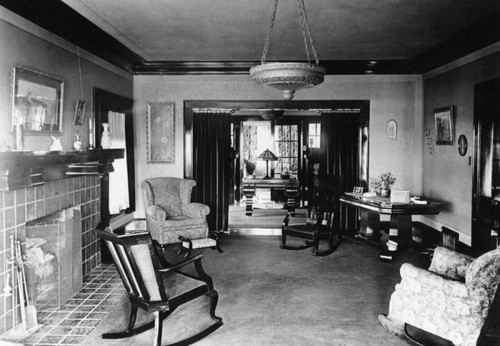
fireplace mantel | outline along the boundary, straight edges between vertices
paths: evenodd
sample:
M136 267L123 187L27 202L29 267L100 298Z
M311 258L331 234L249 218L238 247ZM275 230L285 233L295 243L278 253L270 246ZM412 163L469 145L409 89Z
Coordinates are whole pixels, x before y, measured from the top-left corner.
M109 171L109 166L115 159L124 158L124 149L107 149L105 150L79 151L34 151L12 152L0 152L0 191L11 190L42 184L48 181L63 179L69 176L92 174L103 174Z

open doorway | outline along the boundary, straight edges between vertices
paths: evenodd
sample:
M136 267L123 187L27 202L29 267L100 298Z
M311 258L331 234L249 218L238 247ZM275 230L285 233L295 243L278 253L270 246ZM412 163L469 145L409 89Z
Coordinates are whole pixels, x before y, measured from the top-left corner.
M294 177L299 181L295 198L297 208L306 206L313 175L322 156L325 156L324 172L330 174L342 174L343 165L337 162L332 149L321 151L321 136L325 134L321 124L325 116L337 119L345 116L355 120L356 131L352 133L356 147L350 154L355 156L350 167L357 166L348 172L352 177L345 177L346 189L351 189L353 184L362 185L368 181L368 145L369 101L364 100L356 101L186 101L184 106L185 136L185 177L192 177L193 161L194 154L192 145L193 131L193 113L204 111L226 111L231 113L231 132L232 174L230 183L228 204L239 207L243 202L247 203L243 183L244 178L253 175L257 180L269 175L270 179L288 179ZM263 196L279 205L289 200L279 188L270 188ZM257 212L249 216L245 214L247 225L260 228L267 228L268 224L262 224L256 216L260 209L253 209ZM276 157L267 161L259 158L267 148ZM272 228L279 228L285 214L276 217ZM271 208L271 212L287 212L286 208ZM246 161L252 161L253 172L248 172ZM279 116L269 119L266 115L272 110ZM249 152L248 147L253 147L253 152ZM331 146L334 141L326 141ZM251 134L245 136L245 130Z

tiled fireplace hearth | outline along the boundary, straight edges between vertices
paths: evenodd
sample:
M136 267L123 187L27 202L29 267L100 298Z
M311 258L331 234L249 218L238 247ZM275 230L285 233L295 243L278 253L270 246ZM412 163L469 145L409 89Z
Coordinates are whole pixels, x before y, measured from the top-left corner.
M41 226L37 219L50 220L57 215L70 215L75 211L78 217L72 220L79 220L80 227L72 226L72 238L79 240L71 246L69 257L77 264L72 272L84 277L101 263L100 242L95 228L99 225L104 227L109 221L108 201L109 191L108 174L115 158L123 158L123 149L61 152L0 152L0 335L16 330L20 323L20 307L17 286L12 270L11 237L21 241L23 254L27 254L25 243L28 226ZM4 294L7 282L12 288L13 296ZM37 238L41 238L40 233L36 233ZM72 291L80 289L73 286Z
M53 181L37 186L0 192L0 293L4 286L7 275L12 270L8 261L10 257L9 240L11 236L24 241L26 234L26 222L40 218L70 207L77 206L81 207L81 239L82 247L81 251L83 275L87 274L100 263L100 243L96 235L95 228L100 220L100 197L101 193L99 176L93 175L91 176L80 176ZM13 325L12 297L0 297L0 335L11 329Z

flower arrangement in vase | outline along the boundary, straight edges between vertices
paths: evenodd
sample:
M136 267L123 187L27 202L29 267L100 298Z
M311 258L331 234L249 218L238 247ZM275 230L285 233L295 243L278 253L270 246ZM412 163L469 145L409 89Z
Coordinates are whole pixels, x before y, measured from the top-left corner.
M391 186L395 183L396 179L394 175L392 173L388 172L380 174L377 178L371 178L370 180L370 184L372 191L374 191L378 195L385 198L390 196L390 192Z

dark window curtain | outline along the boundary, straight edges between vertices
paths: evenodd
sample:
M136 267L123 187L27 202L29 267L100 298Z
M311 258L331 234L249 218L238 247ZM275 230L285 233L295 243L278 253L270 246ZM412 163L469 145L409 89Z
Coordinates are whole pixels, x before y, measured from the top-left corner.
M359 156L360 150L359 146L360 140L360 116L357 114L323 114L321 118L321 138L320 161L320 175L336 175L340 177L341 181L341 192L352 191L354 186L359 186L359 175L360 160ZM354 231L356 226L356 211L352 208L347 208L342 204L338 221L341 230L347 230Z
M228 225L228 218L231 172L230 129L230 113L200 112L195 112L193 115L193 179L197 181L197 186L193 189L192 201L203 203L210 207L210 213L207 218L210 231L227 231Z

